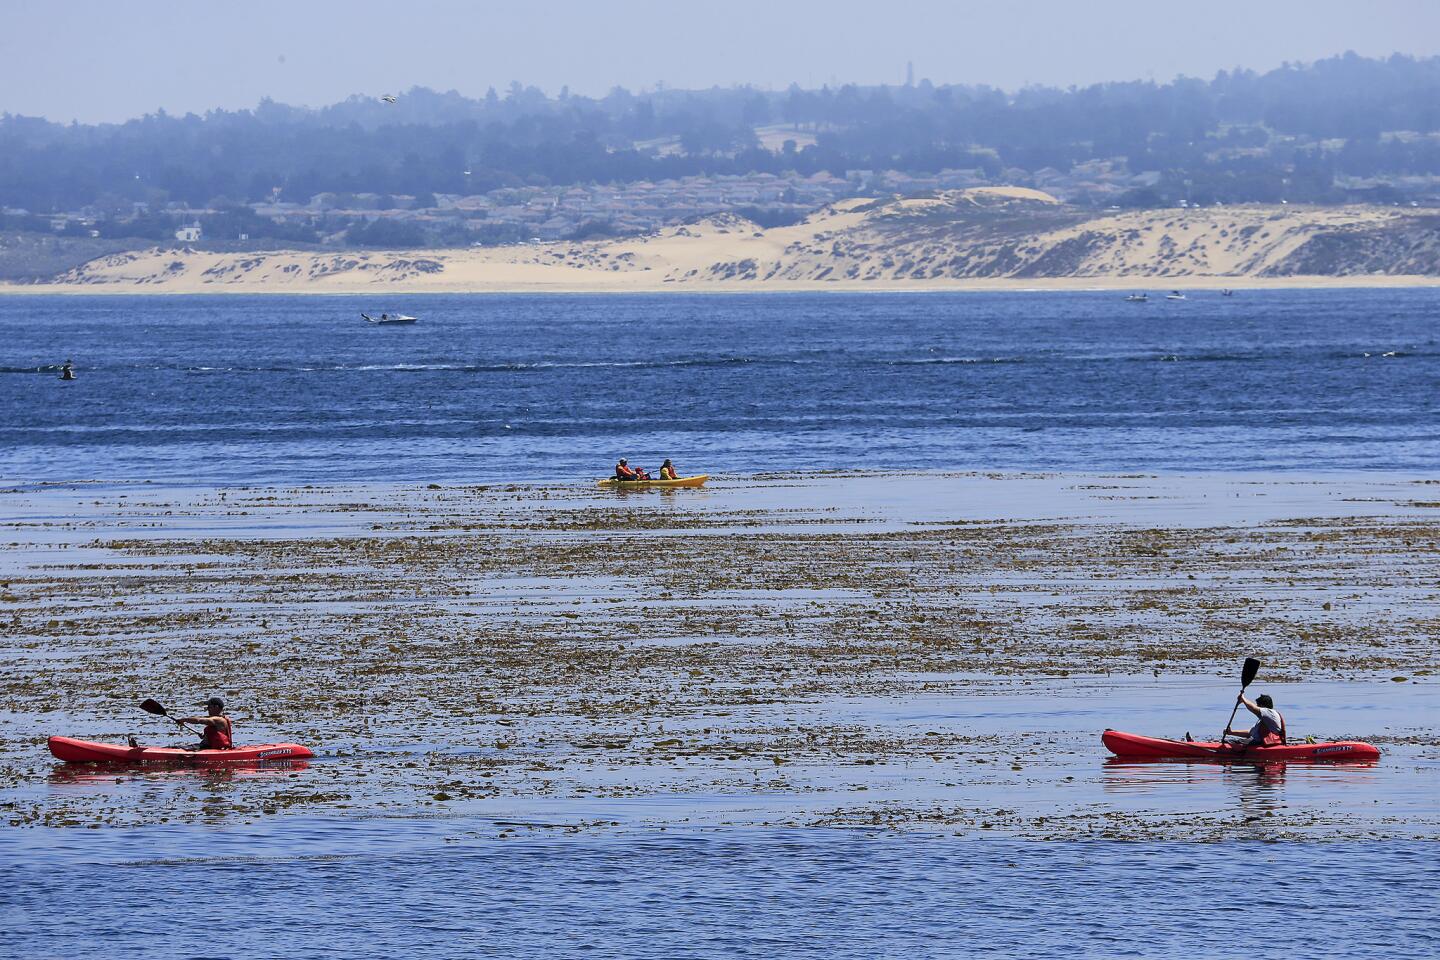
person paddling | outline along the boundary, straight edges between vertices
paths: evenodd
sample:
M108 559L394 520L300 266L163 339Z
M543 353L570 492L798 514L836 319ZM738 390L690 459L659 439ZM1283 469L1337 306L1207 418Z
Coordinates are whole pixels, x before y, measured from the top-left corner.
M202 750L227 750L233 747L232 722L224 713L224 704L220 697L211 697L206 703L207 716L181 718L179 722L187 724L199 724L204 726L201 743L192 749Z
M676 471L670 459L666 457L659 471L659 479L664 480L674 480L678 479Z
M73 360L68 360L61 366L59 379L66 381L72 381L76 379L74 371Z
M1274 708L1273 699L1264 693L1251 702L1242 692L1237 699L1237 703L1243 705L1259 719L1249 730L1229 728L1225 731L1224 744L1232 749L1245 749L1252 746L1275 746L1286 744L1284 717Z
M614 479L624 481L647 480L651 479L647 471L642 468L630 468L627 458L621 458L616 465Z

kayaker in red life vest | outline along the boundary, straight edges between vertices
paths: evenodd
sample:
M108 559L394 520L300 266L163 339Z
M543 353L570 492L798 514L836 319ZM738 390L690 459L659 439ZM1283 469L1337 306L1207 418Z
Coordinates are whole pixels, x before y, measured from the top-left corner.
M650 479L649 474L643 468L632 468L628 466L628 460L622 457L618 462L615 468L615 480L646 480Z
M662 480L674 480L678 479L676 471L670 459L666 458L659 470L659 478Z
M1262 694L1252 701L1247 698L1241 692L1236 701L1244 706L1259 719L1249 730L1237 729L1227 729L1224 741L1226 745L1238 749L1243 749L1253 746L1274 746L1286 744L1284 718L1275 708L1271 696Z
M180 722L190 724L199 724L204 726L201 743L193 749L225 750L233 747L232 722L224 713L224 703L219 697L212 697L206 703L207 716L202 716L182 718Z

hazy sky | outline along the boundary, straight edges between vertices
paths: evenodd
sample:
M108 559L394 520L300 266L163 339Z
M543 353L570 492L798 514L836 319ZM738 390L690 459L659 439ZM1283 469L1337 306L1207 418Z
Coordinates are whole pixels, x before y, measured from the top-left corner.
M608 88L699 87L745 83L780 89L790 84L903 82L906 62L914 61L916 77L941 82L984 83L1011 89L1030 83L1065 85L1117 79L1205 76L1237 66L1264 69L1353 50L1364 55L1440 55L1440 0L921 0L799 2L740 0L543 0L531 3L428 0L6 0L0 43L0 111L64 120L119 120L163 108L173 113L254 106L265 95L292 104L323 105L356 93L378 95L419 85L476 96L517 79L554 93L566 84L576 93L603 94Z

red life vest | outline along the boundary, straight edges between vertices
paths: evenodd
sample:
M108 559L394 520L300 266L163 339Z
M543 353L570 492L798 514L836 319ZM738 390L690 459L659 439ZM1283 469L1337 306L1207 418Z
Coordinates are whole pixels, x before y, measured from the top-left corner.
M638 475L637 471L625 465L617 464L616 469L616 477L620 479L635 479Z
M666 480L674 480L678 478L672 465L668 467L663 467L660 472L660 478Z
M1258 745L1265 747L1283 745L1287 742L1285 732L1285 722L1283 716L1276 710L1276 715L1280 717L1281 728L1279 732L1271 731L1266 731Z
M232 731L232 724L228 717L224 717L224 726L206 726L203 736L204 749L225 750L233 748Z

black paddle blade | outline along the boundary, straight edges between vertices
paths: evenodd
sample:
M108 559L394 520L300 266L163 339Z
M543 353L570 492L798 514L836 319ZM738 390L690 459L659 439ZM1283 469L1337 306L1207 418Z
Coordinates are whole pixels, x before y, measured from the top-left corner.
M164 716L168 715L166 710L163 706L153 699L146 699L140 705L141 709L151 714Z
M1257 675L1261 665L1260 660L1253 658L1246 658L1242 670L1242 689L1246 687L1254 680Z

